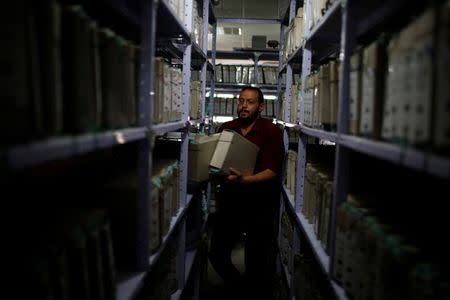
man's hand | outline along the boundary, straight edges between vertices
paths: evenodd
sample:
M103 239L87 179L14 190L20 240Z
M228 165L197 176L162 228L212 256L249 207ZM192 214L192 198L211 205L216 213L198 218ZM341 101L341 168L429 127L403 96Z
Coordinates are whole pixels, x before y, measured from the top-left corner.
M231 174L226 177L226 182L229 183L241 183L243 179L243 176L241 172L231 167L229 169L230 173Z
M225 181L230 184L250 184L259 183L275 179L276 177L276 173L269 169L267 169L256 174L252 175L244 175L239 171L231 167L229 168L230 174L230 175L226 176Z

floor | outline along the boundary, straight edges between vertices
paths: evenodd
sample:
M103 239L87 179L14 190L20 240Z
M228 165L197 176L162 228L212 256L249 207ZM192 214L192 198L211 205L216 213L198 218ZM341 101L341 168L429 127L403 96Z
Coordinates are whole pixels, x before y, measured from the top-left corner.
M229 300L231 299L226 299L225 295L223 282L212 266L208 260L207 270L207 274L205 280L202 285L200 297L200 300ZM244 271L244 249L242 243L238 243L232 253L232 260L234 264L241 273L245 272Z

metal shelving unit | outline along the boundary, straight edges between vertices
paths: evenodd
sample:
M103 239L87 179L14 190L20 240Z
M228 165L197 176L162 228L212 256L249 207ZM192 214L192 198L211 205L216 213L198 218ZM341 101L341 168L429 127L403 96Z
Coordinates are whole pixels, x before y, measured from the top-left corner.
M278 60L278 52L274 50L266 49L257 50L253 49L239 49L241 50L227 51L215 51L215 58L220 59L237 59L235 60L244 59L250 59L254 61L255 66L259 66L258 63L261 60L270 60L274 61ZM248 84L240 83L225 83L215 82L214 87L214 91L219 92L239 92L243 86L251 85L259 87L264 93L273 94L275 89L277 89L277 85L267 84L252 83ZM212 58L213 51L208 51L208 57ZM268 22L272 23L272 20L265 20ZM237 19L242 21L245 19ZM264 19L259 21L264 22Z
M246 59L253 60L255 67L258 66L258 62L262 60L277 61L279 55L278 50L266 49L248 49L246 48L236 49L232 51L218 51L215 49L216 41L217 29L216 24L213 26L212 49L207 52L208 56L211 60L213 65L215 65L215 59L245 60ZM243 86L251 85L252 86L256 86L260 88L264 94L273 95L277 93L278 85L264 84L252 83L248 84L238 83L220 83L213 80L207 88L210 94L209 99L208 116L212 118L214 114L214 94L218 92L223 93L239 93ZM277 23L280 21L269 19L246 19L224 18L218 18L217 21L222 22L238 22L247 23L270 24Z
M432 180L448 182L450 178L450 159L428 151L393 143L349 135L348 121L349 117L349 58L357 43L367 43L386 28L389 19L401 13L407 15L410 11L414 11L414 5L410 5L405 1L373 1L365 2L336 0L312 29L304 28L305 44L293 56L297 57L302 53L302 67L301 78L303 88L306 76L310 74L313 64L317 64L331 56L338 57L341 62L339 89L339 112L337 132L332 132L307 127L302 124L304 115L303 107L304 89L301 90L299 104L300 120L299 124L292 124L279 120L277 122L290 130L299 130L296 188L295 195L291 194L284 186L283 190L284 207L293 217L300 232L305 238L324 274L326 274L332 290L336 299L350 299L345 290L332 277L332 264L334 257L334 246L336 238L336 213L338 205L346 200L350 178L348 173L349 157L354 152L362 153L371 158L387 161L399 168L416 171ZM309 137L328 141L335 144L334 192L332 201L328 241L332 244L328 255L315 233L314 228L302 213L306 160L306 145ZM284 21L281 25L280 36L283 37L284 29L293 17L296 0L291 1L289 19L287 13ZM287 87L292 76L290 68L291 59L282 67L280 50L280 76L284 71L287 75ZM305 1L304 9L308 16L311 12L309 1ZM286 89L286 100L289 104L291 95ZM415 5L423 8L427 4L421 3ZM284 116L285 120L289 114L285 112ZM297 243L298 247L306 247Z
M180 20L171 7L167 1L160 0L158 3L157 19L157 23L156 32L158 37L167 38L183 38L186 44L190 43L191 39L191 28L186 26L187 16L191 17L193 12L186 12L186 16L185 20Z
M148 273L160 258L170 239L178 238L177 267L178 290L172 297L180 297L189 276L197 276L196 280L200 280L199 275L192 272L197 250L185 250L186 220L186 213L193 196L187 194L187 174L188 126L195 126L204 122L204 114L206 78L206 70L214 70L207 58L207 44L208 24L215 24L215 19L211 0L184 0L185 12L182 20L177 16L167 1L140 1L132 4L123 0L98 0L94 3L82 2L88 7L94 7L93 12L100 7L107 6L102 16L91 15L93 19L103 17L111 13L126 20L127 26L131 26L140 38L140 65L138 78L137 107L138 123L135 127L111 129L99 132L92 132L75 135L63 135L6 146L1 149L2 178L18 172L27 172L27 168L45 166L50 162L69 161L78 156L129 144L136 144L135 153L137 164L137 193L135 217L136 232L129 233L136 236L136 243L132 245L134 256L125 270L116 269L116 300L134 299L141 291ZM171 220L170 228L156 252L152 256L150 250L151 204L151 186L150 181L153 162L153 144L155 136L162 135L174 131L181 131L181 149L179 157L179 211ZM182 116L180 121L154 125L152 121L152 115L155 92L154 82L155 70L154 58L157 45L165 49L167 55L183 60L182 73L183 82L182 93ZM192 68L202 69L202 119L188 121L190 95L190 76ZM194 44L191 38L193 1L197 1L202 10L203 21L203 45ZM3 166L7 166L4 174Z
M330 258L325 252L315 234L314 229L312 224L310 224L302 213L295 210L295 196L287 190L286 186L283 186L283 191L285 203L287 208L291 215L295 216L296 225L306 237L313 249L313 252L322 269L323 273L328 273L330 268Z
M149 259L149 268L151 268L159 258L164 250L168 242L172 236L174 232L178 229L178 226L180 226L180 223L184 222L184 218L186 211L188 208L190 204L192 199L192 195L187 194L187 201L185 206L181 207L180 208L178 212L175 216L173 216L170 224L170 228L168 232L164 237L156 253L152 254Z
M320 62L321 60L330 56L330 54L338 52L340 45L342 21L342 0L336 0L319 21L306 36L306 43L314 45L314 50L312 58L313 62L316 63Z

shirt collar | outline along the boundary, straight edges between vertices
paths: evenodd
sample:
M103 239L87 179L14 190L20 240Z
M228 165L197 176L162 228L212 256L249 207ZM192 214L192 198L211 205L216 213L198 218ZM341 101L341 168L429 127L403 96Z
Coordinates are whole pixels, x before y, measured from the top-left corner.
M255 123L252 128L250 132L257 131L261 130L262 126L262 121L261 123L262 117L260 116L256 119ZM234 124L232 124L232 129L238 132L240 132L241 124L241 120L240 122L239 118L236 118Z

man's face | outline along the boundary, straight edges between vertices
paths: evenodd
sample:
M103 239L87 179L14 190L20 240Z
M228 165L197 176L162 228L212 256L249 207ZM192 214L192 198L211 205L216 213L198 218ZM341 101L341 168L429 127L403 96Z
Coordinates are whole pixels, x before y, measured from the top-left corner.
M258 93L253 90L243 90L240 94L238 101L238 105L237 112L239 118L243 121L248 124L252 123L258 117L260 112L262 112L264 105L263 103L259 103L258 98Z

